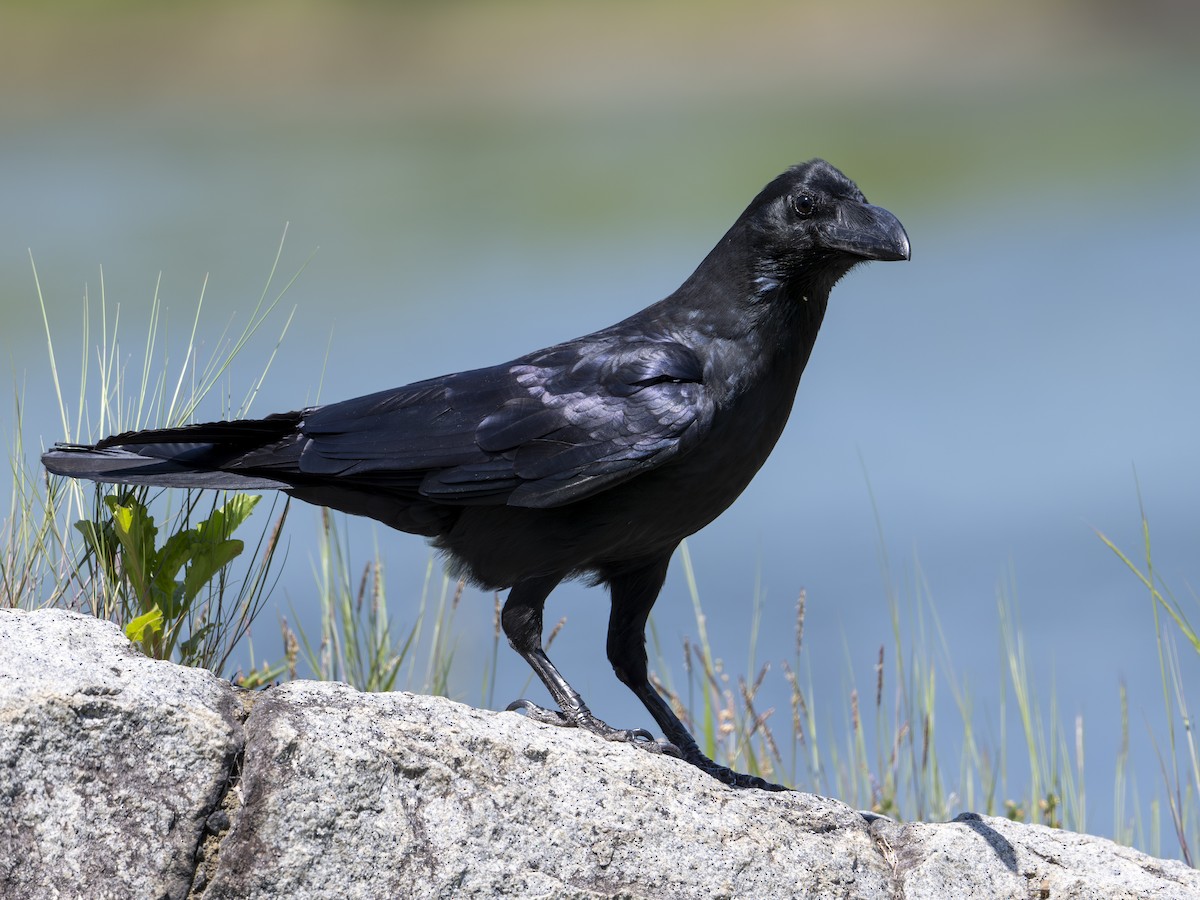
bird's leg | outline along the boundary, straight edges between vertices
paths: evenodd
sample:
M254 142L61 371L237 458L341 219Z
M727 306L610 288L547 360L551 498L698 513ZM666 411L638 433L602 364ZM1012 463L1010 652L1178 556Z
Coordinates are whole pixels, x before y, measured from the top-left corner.
M522 580L512 588L502 610L501 623L510 644L526 661L538 676L559 706L559 711L545 709L526 699L519 699L509 704L507 710L522 710L535 720L551 724L583 728L608 740L629 742L653 752L669 752L674 749L660 744L644 729L615 729L596 717L589 709L581 696L566 680L554 665L541 647L544 601L560 580L557 576Z
M688 730L649 681L645 645L645 627L648 616L665 579L669 555L641 569L610 578L612 609L608 628L607 654L618 678L632 690L662 729L667 741L676 748L680 757L721 781L735 787L750 787L775 791L789 790L785 787L768 782L760 777L739 773L718 764L704 755Z

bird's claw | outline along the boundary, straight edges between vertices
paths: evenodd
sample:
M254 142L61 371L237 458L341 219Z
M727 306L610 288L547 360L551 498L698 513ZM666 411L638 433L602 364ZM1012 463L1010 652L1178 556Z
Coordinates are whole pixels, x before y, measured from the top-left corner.
M683 758L684 754L676 745L664 739L656 739L652 733L643 728L627 729L614 728L586 711L574 716L562 711L541 707L524 697L507 704L506 711L522 711L530 718L541 723L563 727L578 727L608 740L630 744L648 752Z
M655 739L644 745L640 745L649 752L657 753L675 758L682 759L684 754L678 746L671 742L665 739Z
M643 728L627 729L616 729L596 717L585 708L573 714L565 711L545 708L524 697L508 704L505 711L522 711L532 720L555 726L581 728L607 740L626 743L648 752L678 758L691 764L725 784L737 788L751 788L769 791L789 791L787 787L769 782L758 776L740 773L716 763L700 752L694 742L684 750L667 739L656 739L652 733Z
M716 763L703 754L696 748L694 752L682 754L682 758L687 762L695 766L714 778L729 786L742 789L749 788L776 792L791 791L788 787L770 782L758 776L741 773Z
M546 724L564 727L572 727L576 724L561 711L542 707L525 698L521 698L513 701L506 706L505 711L523 711L529 719Z
M791 791L788 787L767 781L761 777L737 772L726 767L717 766L717 771L710 771L709 774L728 785L738 788L752 788L766 791L777 792Z

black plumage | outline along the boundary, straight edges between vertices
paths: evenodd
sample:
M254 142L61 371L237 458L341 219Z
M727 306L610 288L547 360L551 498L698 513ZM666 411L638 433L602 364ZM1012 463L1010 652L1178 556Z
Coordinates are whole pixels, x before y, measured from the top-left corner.
M533 716L679 755L732 785L768 786L709 761L648 680L643 628L678 543L713 520L737 498L767 457L783 429L835 283L858 262L909 259L908 236L894 215L867 202L854 183L823 160L795 166L764 188L690 277L671 296L608 328L495 366L448 375L338 403L252 420L213 423L111 436L92 446L58 445L42 457L52 473L104 482L229 489L280 489L299 499L375 519L392 527L430 537L456 570L485 588L511 588L502 616L505 635L545 683L562 711L550 712L519 701ZM607 650L617 676L638 695L668 739L653 742L645 731L613 730L594 716L541 650L542 610L549 592L564 579L580 576L609 585L612 601Z

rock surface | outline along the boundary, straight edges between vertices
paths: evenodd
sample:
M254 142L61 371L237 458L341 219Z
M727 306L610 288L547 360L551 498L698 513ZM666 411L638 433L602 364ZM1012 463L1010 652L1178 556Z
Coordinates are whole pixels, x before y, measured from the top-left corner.
M405 694L362 694L344 685L300 682L246 695L208 673L144 659L111 624L62 611L0 611L0 897L278 897L765 898L1150 898L1200 900L1200 872L1089 836L970 815L943 824L867 822L843 804L814 795L730 790L685 764L508 714L480 711L443 699Z
M63 611L24 612L0 609L0 898L66 896L185 897L193 878L195 852L208 815L221 799L243 741L242 708L230 686L208 672L147 659L114 625Z

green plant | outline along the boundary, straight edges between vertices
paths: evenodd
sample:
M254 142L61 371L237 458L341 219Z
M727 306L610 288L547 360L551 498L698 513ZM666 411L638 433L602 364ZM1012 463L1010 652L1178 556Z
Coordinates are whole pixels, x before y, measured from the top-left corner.
M689 550L685 541L679 549L697 626L698 644L685 638L683 647L686 697L675 686L666 663L653 618L649 622L650 639L656 664L651 674L651 682L664 695L678 717L693 733L703 752L711 758L733 768L769 779L775 778L782 767L782 758L769 724L773 710L759 711L758 694L770 669L769 664L758 668L753 678L732 677L711 644ZM748 657L752 672L756 640L761 621L762 597L756 591Z
M1011 818L1019 811L1023 820L1035 820L1052 827L1064 827L1080 831L1086 830L1086 796L1084 790L1084 728L1082 718L1077 716L1074 725L1074 741L1069 741L1058 714L1056 696L1050 691L1050 710L1047 723L1038 700L1039 691L1031 675L1016 611L1015 589L1011 585L1000 587L998 601L1002 654L1009 672L1008 684L1013 692L1026 750L1029 776L1024 804L1010 799L1005 801L1006 813Z
M357 580L350 569L350 549L344 537L339 537L338 516L322 508L319 538L319 561L315 579L321 618L319 643L315 645L301 625L297 625L299 646L313 676L321 680L344 681L364 691L385 691L393 689L401 667L419 633L419 622L424 610L424 597L417 623L406 634L394 640L387 609L383 562L377 555L362 568Z
M88 583L103 584L115 607L108 617L124 624L125 634L153 658L168 659L221 671L238 640L244 635L265 601L270 565L287 509L279 518L259 559L257 575L239 589L236 607L227 609L226 566L243 552L244 542L230 536L247 519L261 497L241 494L221 495L225 503L213 506L206 518L190 526L193 505L159 546L157 523L137 491L127 490L102 497L107 516L74 523L88 546L80 565L89 570Z
M683 641L684 680L681 690L672 680L652 621L651 639L655 660L654 681L709 755L727 765L804 789L833 794L851 805L900 820L946 820L966 809L1081 830L1085 823L1082 720L1076 718L1070 742L1052 699L1049 717L1041 715L1010 590L1000 589L1001 650L1026 749L1030 781L1021 801L997 799L1006 765L1003 733L999 755L982 748L976 735L970 691L956 676L933 602L919 575L914 600L904 599L893 584L886 552L881 553L892 632L891 646L881 645L872 665L870 690L859 690L850 667L844 727L828 727L814 700L813 681L803 649L807 595L802 590L796 608L794 658L780 666L790 695L790 748L786 764L772 724L773 709L762 709L760 697L772 666L754 663L760 616L753 616L748 660L753 679L731 675L711 644L687 545L680 548L683 571L692 596L698 639ZM962 734L952 738L959 750L956 766L944 764L939 751L947 742L947 724L939 718L939 691L950 691ZM1003 701L999 719L1008 718Z
M43 472L36 471L29 463L23 440L22 402L19 395L14 398L15 424L10 458L11 488L8 510L0 530L0 607L32 608L62 595L62 586L71 580L75 570L74 555L67 550L63 537L64 526L61 513L69 487L58 479L48 481Z
M1186 611L1156 571L1152 554L1150 527L1138 489L1144 567L1140 567L1109 538L1097 531L1098 537L1136 577L1147 591L1151 602L1164 708L1168 725L1166 758L1162 748L1156 745L1171 823L1184 860L1190 865L1196 865L1195 847L1200 845L1200 748L1197 744L1194 722L1190 712L1177 641L1173 634L1164 631L1163 611L1186 643L1200 659L1200 637L1188 618ZM1118 804L1123 802L1123 784L1118 782Z
M349 542L339 525L340 515L322 509L315 580L320 619L319 640L314 640L298 622L295 637L313 678L343 681L365 691L388 691L400 686L438 695L448 695L454 655L452 622L466 585L443 575L436 603L430 601L436 561L429 559L412 623L396 633L388 611L385 571L378 549L360 569L352 565ZM427 625L429 629L428 645L424 648L424 672L417 678L418 648ZM284 626L285 646L291 630Z
M60 605L112 619L128 629L148 652L221 671L258 612L268 592L286 509L264 525L255 546L253 568L241 577L226 565L241 553L243 543L230 537L251 511L257 499L203 492L165 492L153 495L166 512L151 515L151 495L145 487L107 495L101 488L46 476L36 459L27 460L22 435L21 401L16 397L17 430L10 459L13 487L9 513L1 530L0 579L6 604L16 606ZM179 425L191 419L202 400L214 391L225 394L221 383L299 273L271 299L270 293L284 245L282 239L262 292L243 329L223 335L206 361L200 361L196 343L205 296L203 286L179 366L170 365L159 286L153 291L141 365L134 368L119 346L120 307L110 307L101 271L98 305L84 292L77 402L67 401L46 301L34 266L34 282L44 324L51 378L57 397L63 440L71 441L134 428ZM290 315L240 405L225 414L244 415L266 376L290 322ZM95 327L100 337L94 348L91 336ZM200 503L212 503L203 514Z

